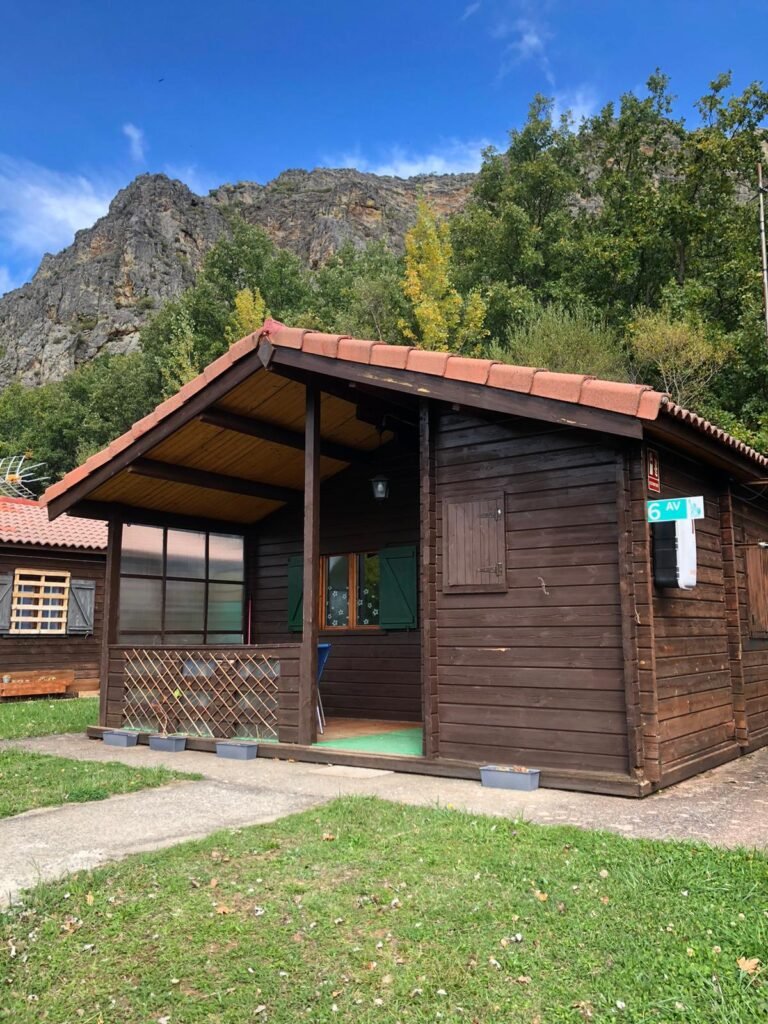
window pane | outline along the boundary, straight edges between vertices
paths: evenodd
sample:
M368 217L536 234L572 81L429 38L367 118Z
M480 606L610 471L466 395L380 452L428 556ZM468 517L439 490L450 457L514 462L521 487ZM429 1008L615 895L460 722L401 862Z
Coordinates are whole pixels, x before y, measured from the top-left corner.
M239 582L244 579L243 537L213 534L209 534L209 577L213 580L228 580Z
M201 579L205 578L205 533L169 529L167 537L167 565L166 572L168 576L177 576Z
M202 646L204 644L203 633L180 634L166 633L165 640L165 645L175 646L196 645Z
M378 554L362 554L357 556L358 561L357 572L357 626L375 626L379 624L379 598L380 560Z
M208 633L208 645L227 644L243 644L243 633Z
M349 625L349 559L346 555L328 556L325 601L325 625L333 627Z
M208 601L208 631L219 631L232 632L241 630L243 623L243 586L238 584L218 583L210 583Z
M193 632L202 631L204 627L205 584L201 582L194 582L166 580L165 630L177 630L187 632Z
M161 580L126 578L122 578L120 586L120 627L122 631L151 631L157 628L161 621L162 591L162 584Z
M124 524L122 535L121 568L122 573L133 573L143 575L162 575L162 552L163 532L161 528L145 526Z
M119 642L124 645L139 647L148 647L160 645L162 642L161 634L130 634L120 633L120 638Z

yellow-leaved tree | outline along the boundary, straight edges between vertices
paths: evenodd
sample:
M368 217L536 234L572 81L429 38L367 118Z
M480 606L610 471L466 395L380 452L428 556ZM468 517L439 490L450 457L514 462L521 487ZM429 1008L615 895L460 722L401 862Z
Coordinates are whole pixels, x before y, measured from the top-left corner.
M420 200L416 222L405 238L405 276L402 283L403 292L411 305L414 325L401 321L400 326L404 336L424 349L470 353L476 351L488 333L485 327L486 304L478 290L473 290L463 297L454 286L452 270L452 248L447 221L438 221L427 202Z
M259 329L269 315L265 302L257 286L253 288L245 287L237 293L234 300L234 309L225 332L227 341L230 345Z

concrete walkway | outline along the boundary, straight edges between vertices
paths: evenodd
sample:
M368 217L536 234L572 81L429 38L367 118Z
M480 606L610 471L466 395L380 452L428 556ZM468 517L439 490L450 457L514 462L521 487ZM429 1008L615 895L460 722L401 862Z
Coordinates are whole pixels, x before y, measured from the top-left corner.
M483 789L479 783L340 766L315 765L269 759L242 762L226 761L206 753L160 754L144 746L122 751L75 734L40 738L1 744L80 760L117 761L136 766L161 766L203 774L202 781L180 783L96 802L38 810L0 821L0 901L37 882L118 859L130 853L157 849L226 828L266 822L346 794L364 794L415 805L449 805L476 813L524 819L545 824L569 824L592 829L606 829L632 837L692 839L724 846L768 847L768 748L642 800L551 790L523 793Z

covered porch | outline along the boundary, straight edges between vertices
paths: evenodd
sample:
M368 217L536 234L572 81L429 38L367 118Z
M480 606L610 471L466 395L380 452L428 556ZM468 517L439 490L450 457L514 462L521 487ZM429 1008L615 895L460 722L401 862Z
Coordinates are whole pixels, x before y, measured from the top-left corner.
M429 438L426 399L389 393L371 383L334 376L325 359L321 375L262 344L252 358L242 360L194 394L173 396L178 413L157 418L159 410L133 428L132 442L84 480L76 507L79 514L109 521L109 540L99 734L105 728L131 728L144 739L156 731L185 733L190 747L211 750L217 738L259 739L266 756L296 756L298 749L339 761L347 753L424 758L422 635L419 621L421 472L420 445ZM328 660L320 673L317 648L330 644Z

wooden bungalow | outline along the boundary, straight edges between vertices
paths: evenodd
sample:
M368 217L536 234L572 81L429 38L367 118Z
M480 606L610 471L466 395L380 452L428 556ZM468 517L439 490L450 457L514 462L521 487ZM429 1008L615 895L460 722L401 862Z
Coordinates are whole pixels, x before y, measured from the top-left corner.
M31 499L0 496L0 699L70 692L98 692L102 637L102 617L107 540L107 529L101 522L64 515L51 523L44 506Z
M768 743L767 458L648 388L310 332L267 321L124 435L46 491L51 519L66 512L109 522L101 727L130 726L147 734L163 726L188 734L190 746L211 750L216 736L258 736L260 756L365 765L477 779L481 763L539 766L543 785L642 796ZM647 521L647 499L702 495L705 507L696 527L695 585L683 589L669 573L670 547ZM318 691L318 643L332 645Z

